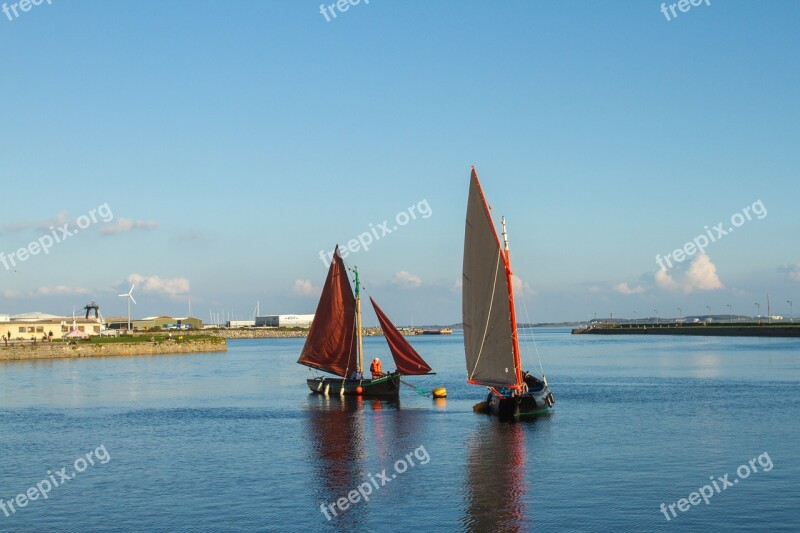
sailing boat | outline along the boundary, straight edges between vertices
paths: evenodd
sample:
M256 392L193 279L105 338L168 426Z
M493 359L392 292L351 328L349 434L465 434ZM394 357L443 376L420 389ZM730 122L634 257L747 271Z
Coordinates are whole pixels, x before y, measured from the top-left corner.
M337 246L335 250L314 318L301 354L297 363L339 376L335 378L321 376L308 379L307 383L311 391L324 394L359 395L366 397L384 397L395 398L399 396L400 378L404 375L422 375L431 373L431 369L378 306L374 299L370 299L396 365L396 371L371 379L363 379L363 345L362 340L360 283L358 269L354 269L355 294L351 288L344 263Z
M543 373L541 379L522 371L513 293L509 248L504 216L501 220L503 244L499 240L481 185L474 167L472 167L466 218L463 266L462 307L465 354L468 383L488 387L487 406L490 413L503 418L516 418L545 413L553 407L554 399Z

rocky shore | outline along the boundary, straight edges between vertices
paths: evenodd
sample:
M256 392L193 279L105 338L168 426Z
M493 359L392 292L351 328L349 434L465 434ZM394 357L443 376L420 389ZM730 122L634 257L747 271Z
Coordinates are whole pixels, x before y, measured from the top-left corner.
M90 357L103 357L145 355L180 354L215 352L227 352L227 344L224 338L207 338L193 339L189 338L179 339L158 338L152 341L100 343L85 341L79 341L75 343L53 342L16 344L5 346L0 345L0 361L10 361Z
M211 335L226 339L245 339L268 338L305 338L308 333L309 329L293 328L288 328L284 329L278 328L248 328L226 329L208 329L203 331L203 335ZM381 328L362 328L362 336L379 336L383 334Z

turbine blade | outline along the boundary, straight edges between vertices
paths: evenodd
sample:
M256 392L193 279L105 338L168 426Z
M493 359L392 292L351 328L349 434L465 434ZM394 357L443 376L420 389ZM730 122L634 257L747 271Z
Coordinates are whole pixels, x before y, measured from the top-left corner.
M126 294L120 294L117 296L122 297L126 297L130 295Z
M135 305L136 303L136 302L134 298L133 299L132 295L128 294L128 296Z

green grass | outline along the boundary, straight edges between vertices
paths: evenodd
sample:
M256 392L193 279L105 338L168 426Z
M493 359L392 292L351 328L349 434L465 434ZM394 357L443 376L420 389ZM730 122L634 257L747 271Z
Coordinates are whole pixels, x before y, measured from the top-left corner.
M52 342L65 342L74 341L80 344L107 344L130 343L170 342L181 342L213 341L222 342L219 337L204 334L184 335L173 334L172 341L170 341L168 334L158 333L149 333L151 334L129 335L122 335L118 337L91 337L87 339L65 339L55 340Z

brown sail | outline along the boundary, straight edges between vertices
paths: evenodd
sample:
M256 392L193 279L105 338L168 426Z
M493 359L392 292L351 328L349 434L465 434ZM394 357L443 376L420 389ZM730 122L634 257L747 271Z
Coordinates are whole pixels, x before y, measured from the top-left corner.
M473 167L470 182L465 229L463 267L462 310L464 330L464 341L468 381L474 384L496 387L518 386L514 347L514 334L510 312L511 289L506 272L508 266L475 170Z
M358 365L356 344L354 340L355 334L355 300L345 267L337 245L310 330L299 359L298 363L345 377L354 371Z
M431 369L418 353L414 349L378 306L372 297L369 298L375 311L399 373L403 375L419 375L431 373Z

